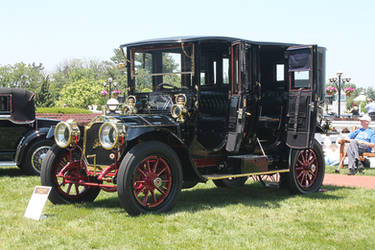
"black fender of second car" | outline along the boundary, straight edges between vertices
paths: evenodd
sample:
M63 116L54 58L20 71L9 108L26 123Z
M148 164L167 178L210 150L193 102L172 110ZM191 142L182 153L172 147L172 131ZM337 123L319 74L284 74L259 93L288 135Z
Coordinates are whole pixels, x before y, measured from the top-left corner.
M15 158L15 162L20 166L22 163L22 161L27 153L28 148L30 147L35 140L42 139L51 139L52 141L52 138L46 138L46 137L48 133L51 128L45 127L44 127L37 130L31 131L24 136L18 144Z

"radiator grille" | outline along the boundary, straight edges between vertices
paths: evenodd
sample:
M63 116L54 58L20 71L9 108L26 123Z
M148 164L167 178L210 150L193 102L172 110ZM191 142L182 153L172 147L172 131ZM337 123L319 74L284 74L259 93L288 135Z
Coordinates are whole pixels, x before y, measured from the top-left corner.
M85 155L89 164L92 165L94 164L94 158L87 158L87 155L96 155L96 164L99 165L109 165L113 163L113 161L109 156L112 152L111 150L107 150L103 149L99 141L99 130L102 123L94 123L86 132L86 134Z

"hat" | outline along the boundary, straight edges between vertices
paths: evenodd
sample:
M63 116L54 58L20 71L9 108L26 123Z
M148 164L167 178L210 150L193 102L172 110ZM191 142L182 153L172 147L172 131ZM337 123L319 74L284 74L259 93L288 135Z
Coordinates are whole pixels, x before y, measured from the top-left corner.
M361 121L363 120L366 121L371 122L371 118L367 115L364 115L358 119Z

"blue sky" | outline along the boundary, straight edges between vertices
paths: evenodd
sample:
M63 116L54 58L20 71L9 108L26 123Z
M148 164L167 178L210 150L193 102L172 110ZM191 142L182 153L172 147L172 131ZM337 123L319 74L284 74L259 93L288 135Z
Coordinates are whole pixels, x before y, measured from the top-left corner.
M0 43L0 65L12 64L22 61L28 63L34 62L43 63L48 71L52 73L58 64L73 58L108 60L113 54L113 49L124 43L153 38L186 35L209 35L232 36L257 41L287 42L294 43L317 44L327 48L327 78L335 76L338 71L344 72L343 77L350 77L357 86L375 86L374 68L375 50L375 1L365 0L350 1L342 0L289 1L233 0L222 1L200 0L180 1L174 0L146 1L124 1L116 0L96 1L70 0L58 1L36 0L13 0L11 1L2 1L0 11L1 38Z

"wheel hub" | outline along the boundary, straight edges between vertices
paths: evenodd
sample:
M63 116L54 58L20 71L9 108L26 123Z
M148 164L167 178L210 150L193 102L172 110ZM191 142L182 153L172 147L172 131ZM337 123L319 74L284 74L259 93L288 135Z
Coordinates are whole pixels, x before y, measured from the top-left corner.
M162 185L162 181L161 178L157 177L158 178L155 178L153 182L155 187L160 187Z

